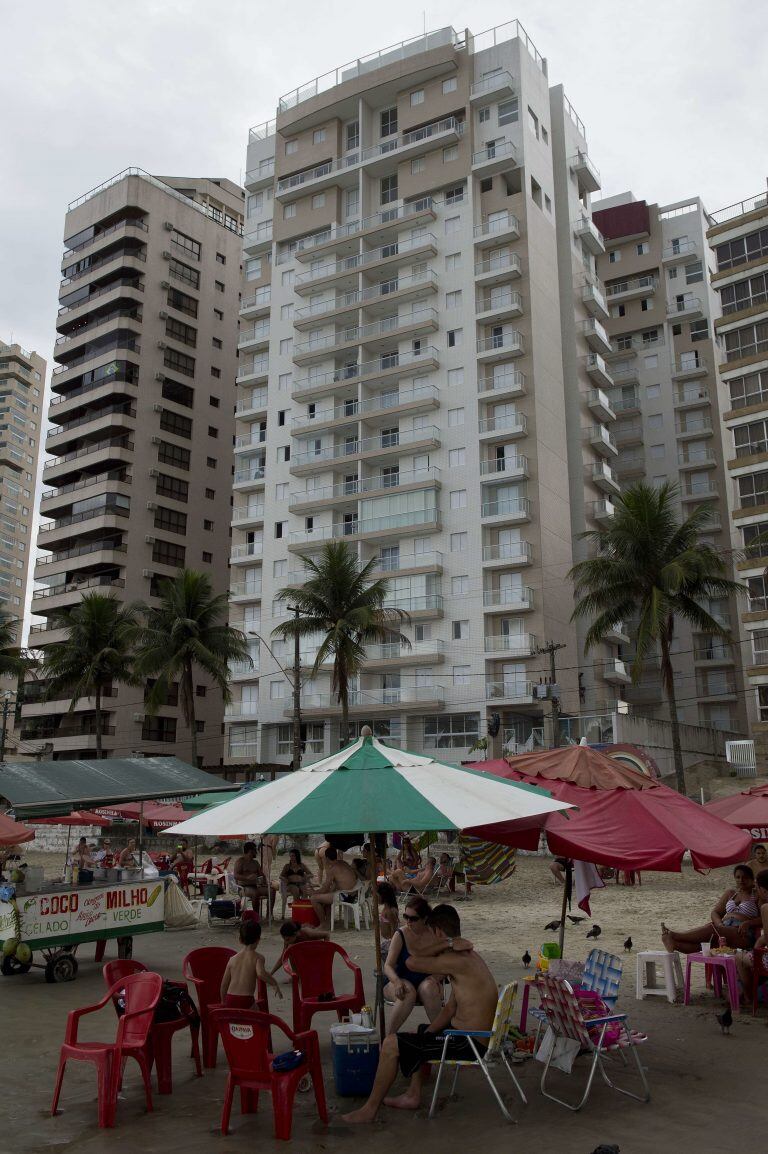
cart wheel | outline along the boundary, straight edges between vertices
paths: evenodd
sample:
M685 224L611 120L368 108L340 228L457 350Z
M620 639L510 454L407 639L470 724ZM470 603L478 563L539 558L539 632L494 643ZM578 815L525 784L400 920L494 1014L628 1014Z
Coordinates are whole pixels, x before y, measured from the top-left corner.
M45 979L49 984L74 980L78 971L78 962L71 952L63 951L52 956L45 966Z
M132 959L133 944L133 940L132 936L127 936L118 939L118 958L123 959Z
M4 957L0 969L3 976L12 976L28 973L32 965L31 961L27 963L21 963L14 957Z

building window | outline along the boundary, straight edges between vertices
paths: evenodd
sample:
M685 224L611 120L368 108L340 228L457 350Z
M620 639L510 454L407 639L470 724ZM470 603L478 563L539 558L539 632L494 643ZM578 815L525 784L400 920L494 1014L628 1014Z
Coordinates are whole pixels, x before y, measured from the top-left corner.
M461 329L447 330L447 348L453 348L460 347L463 342L463 330Z
M447 373L447 384L450 386L456 386L464 384L464 370L462 366L454 369L449 369Z
M444 164L456 160L458 157L458 145L453 145L442 149L442 159Z
M215 280L214 283L215 290L221 293L225 293L225 284L219 280Z
M285 698L285 682L281 680L279 681L272 681L270 684L270 700L279 700Z
M461 467L466 464L466 448L463 447L449 450L449 467L454 468Z
M183 354L174 349L166 349L164 352L164 363L165 367L193 378L195 371L195 358Z
M621 259L621 254L620 250L612 250L608 252L609 263L618 263Z
M446 309L455 309L461 307L462 297L462 290L454 290L446 293L445 298L445 305Z
M211 564L213 560L213 553L206 551L202 551L202 561L205 563Z
M458 231L461 225L461 220L460 216L446 217L444 223L444 231L445 235L449 235Z
M160 428L164 431L169 432L186 439L191 439L193 424L192 420L165 408L160 415Z
M479 739L479 714L474 713L452 714L424 718L424 747L439 749L468 749Z
M690 322L689 328L690 332L690 338L692 342L704 340L708 339L708 321L705 319ZM768 337L768 324L764 326L766 333Z
M201 256L201 243L176 229L173 229L171 236L171 242L186 258L190 258L199 261Z
M463 203L465 191L465 185L460 185L445 191L445 202L446 206L451 206L456 204Z
M145 716L142 725L142 740L147 742L172 743L176 742L176 735L177 719L157 716Z
M382 205L394 202L398 199L398 178L396 174L382 178L380 182L380 202Z
M468 507L467 506L467 490L456 490L450 492L450 510L456 510Z
M528 122L529 128L535 137L539 140L539 122L538 118L531 108L528 106Z
M463 552L467 550L468 544L468 536L467 532L450 533L450 552Z
M166 301L168 306L195 318L198 316L198 301L180 290L173 288L168 288Z
M187 518L186 514L160 505L155 514L154 523L154 527L182 535L186 533L187 522Z
M703 281L703 266L701 261L697 261L686 265L684 270L685 274L686 284L691 284Z
M411 174L415 175L425 170L426 164L425 156L422 156L411 159Z
M384 110L380 113L380 134L382 138L391 135L396 134L398 130L398 126L397 107Z
M285 141L285 155L291 155L295 154L298 150L298 140L294 139Z
M448 409L448 426L453 427L464 424L465 418L465 409L462 407Z
M458 85L456 76L445 79L442 83L442 93L446 95L457 90Z
M452 622L452 636L454 640L468 640L470 635L470 624L469 620L456 620Z
M190 459L191 455L189 450L161 440L158 450L158 461L184 470L188 471L190 467Z
M190 347L196 347L196 342L197 330L193 327L186 324L174 318L168 318L166 321L166 335Z
M213 311L215 318L219 321L223 321L224 317L223 310L218 309L213 307Z
M411 108L424 103L425 98L425 93L424 88L410 92L410 102Z
M288 356L291 355L293 346L293 338L282 338L279 343L279 349L280 355Z
M451 594L456 596L461 595L465 595L469 593L469 575L459 575L451 578Z
M200 279L200 275L199 271L179 261L172 259L169 263L169 272L170 276L181 281L186 284L195 289L199 289Z
M154 543L152 553L152 562L181 568L184 566L185 558L185 547L171 542L161 540Z
M283 206L283 219L291 219L295 217L297 213L297 207L295 203L291 203Z
M211 376L216 379L220 379L221 375L221 370L215 367L211 367Z
M212 347L215 349L220 350L223 348L223 344L222 340L216 337L212 337Z
M205 495L206 499L215 499L215 490L211 488L205 488Z
M762 257L768 253L768 228L763 228L747 235L717 246L716 251L719 272Z
M155 492L159 496L164 496L184 503L188 502L188 496L189 484L186 480L179 479L169 475L161 473L157 479Z
M194 389L166 377L163 382L161 392L162 398L192 409L194 402Z
M313 194L311 201L312 209L317 209L323 207L325 204L325 195L324 191L319 193Z
M326 139L326 132L325 128L320 128L313 131L313 144L317 144L324 143Z
M357 120L347 123L345 127L346 151L357 149L359 146L359 122Z
M217 468L217 459L209 455L206 460L207 467L213 468Z
M452 669L452 677L453 685L470 685L471 665L455 665Z
M650 245L648 241L644 241L636 244L636 253L638 256L647 255L650 251Z

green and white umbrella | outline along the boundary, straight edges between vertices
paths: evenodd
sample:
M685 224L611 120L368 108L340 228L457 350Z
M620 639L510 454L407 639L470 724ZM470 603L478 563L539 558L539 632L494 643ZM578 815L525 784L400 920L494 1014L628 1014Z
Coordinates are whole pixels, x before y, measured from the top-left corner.
M552 812L571 808L537 787L503 779L475 770L446 764L429 757L394 748L366 735L339 752L253 791L243 792L167 830L171 834L231 836L249 834L375 833L410 829L454 831L491 823L543 819Z

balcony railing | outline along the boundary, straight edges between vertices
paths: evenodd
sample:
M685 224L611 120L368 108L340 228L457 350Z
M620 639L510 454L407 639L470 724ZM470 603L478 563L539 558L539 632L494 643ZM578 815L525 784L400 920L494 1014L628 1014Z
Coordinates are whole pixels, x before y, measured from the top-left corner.
M293 251L297 253L307 251L333 241L344 240L388 224L395 224L416 214L432 210L434 202L430 196L388 209L383 209L365 218L329 228L298 240Z
M268 400L268 394L266 389L254 392L249 396L243 397L238 400L236 404L236 414L241 415L247 412L252 412L261 410L267 408Z
M252 328L248 330L241 330L238 340L238 349L242 348L252 343L265 341L269 341L270 330L270 326L268 322L260 325L256 325Z
M606 296L609 297L621 296L629 292L640 290L651 292L655 291L658 284L658 280L655 276L649 275L635 278L630 278L620 282L615 282L606 286Z
M261 559L263 555L263 543L257 543L245 543L232 546L230 554L232 559L241 559L246 558Z
M67 494L110 481L114 481L124 484L130 484L132 479L130 474L125 475L124 470L111 470L104 473L89 476L81 480L43 491L40 500L45 501L61 497Z
M326 335L316 339L294 344L294 355L323 352L342 344L353 342L363 344L395 332L400 329L431 324L436 328L438 324L439 316L437 309L426 307L403 314L387 318L362 326L352 326L335 333Z
M483 605L487 608L502 606L506 608L522 610L532 609L534 605L534 590L529 587L513 587L483 590Z
M142 314L140 309L134 308L121 308L115 309L108 313L100 315L89 321L71 329L57 338L55 343L56 347L75 341L84 334L118 319L126 319L138 322L142 321Z
M740 201L710 214L714 224L721 224L736 218L768 207L768 196L764 189L762 192L746 200Z
M490 143L472 154L472 165L473 167L487 163L497 159L502 160L508 159L516 164L516 155L517 151L515 145L510 141L504 141L499 143Z
M524 346L522 334L516 330L500 335L477 339L476 344L476 354L483 354L491 352L523 352Z
M501 473L528 476L528 458L523 455L505 455L480 462L480 475L484 477Z
M51 397L50 406L52 408L98 389L112 386L116 383L127 385L133 387L138 387L138 382L129 380L122 374L118 373L79 386L61 394L55 394Z
M500 561L512 564L527 563L532 560L532 546L527 542L521 541L507 544L488 545L483 547L482 558L484 562Z
M134 451L134 442L127 440L118 440L106 439L96 442L90 442L83 447L66 454L52 457L44 461L44 469L52 469L73 460L78 459L96 452L110 449L124 451Z
M484 641L484 648L486 653L502 653L506 655L515 656L523 658L535 655L537 650L537 638L529 633L506 635L508 634L486 635Z
M109 540L94 542L60 551L55 552L43 557L38 557L35 561L35 566L42 566L91 554L96 552L107 551L127 553L127 546Z
M406 290L421 284L437 284L437 275L431 268L417 274L395 277L390 280L365 289L343 294L342 298L317 302L296 310L294 315L296 320L308 320L351 307L363 305L378 300L382 300L402 290Z
M475 263L475 276L479 277L489 274L499 274L499 277L517 275L521 275L521 264L519 256L513 253L506 253L501 256L495 256Z
M294 189L316 181L335 172L344 171L360 163L360 152L355 152L334 160L330 160L282 178L277 182L277 196Z
M522 296L519 292L510 289L496 294L486 294L479 299L477 309L480 314L496 310L522 312Z
M440 430L435 426L381 434L375 437L363 438L302 453L295 454L292 458L292 464L302 465L317 461L324 461L342 459L348 456L357 456L367 452L390 449L396 450L403 446L428 440L439 441Z
M503 373L478 377L478 392L497 391L506 391L525 392L526 378L524 373L518 370L508 370Z
M485 683L486 700L506 699L507 700L533 702L533 682L524 680L509 680L501 681L489 681Z
M54 379L63 374L69 372L83 364L101 357L112 355L118 348L138 355L142 348L133 336L128 337L119 334L103 345L89 350L54 369L52 375Z
M428 685L426 686L394 687L382 689L354 689L349 691L349 705L353 708L416 705L426 702L443 701L444 697L443 687L439 685ZM321 694L302 694L301 703L303 709L327 709L334 712L338 707L335 695Z
M491 220L487 219L474 227L474 236L476 239L484 236L493 236L496 234L510 231L519 232L519 221L515 214L508 211L505 214Z
M116 404L90 410L78 417L51 427L48 434L48 440L75 429L110 416L123 416L131 418L136 418L137 410L129 404Z
M680 256L686 256L695 254L698 250L696 242L692 240L681 240L679 241L674 241L669 245L665 246L663 252L663 259L671 259Z
M240 312L243 313L255 307L268 307L271 302L271 287L264 287L252 295L243 297L240 302Z
M428 384L396 391L361 401L355 400L327 409L315 411L313 415L296 416L292 418L292 426L299 427L315 424L320 425L333 421L346 419L355 420L366 413L383 412L396 408L402 405L422 401L438 401L440 393L437 386Z
M93 519L111 516L128 517L130 514L130 510L121 506L105 505L100 507L69 515L41 525L39 531L41 535Z
M132 277L123 277L112 281L80 300L69 305L62 305L58 310L57 316L61 317L71 312L87 307L99 298L120 288L128 288L135 291L144 292L144 282L139 281Z
M350 536L437 524L439 520L439 511L434 508L408 511L403 513L367 519L356 519L335 524L292 532L290 538L292 545L341 539Z
M425 656L445 653L446 643L440 639L414 640L409 646L397 642L366 645L366 660L370 661Z
M399 255L406 256L414 251L428 246L437 247L437 241L433 234L425 233L421 235L407 240L394 242L390 244L361 254L357 254L329 263L312 267L306 272L298 275L295 279L296 286L328 277L354 271Z
M61 260L65 260L74 254L101 241L108 236L120 230L127 228L134 228L148 232L148 226L141 218L127 218L119 221L93 235L74 246L65 250Z
M247 171L245 179L245 185L247 186L257 181L268 180L274 176L275 168L275 158L271 157L264 160L259 163L258 167Z
M478 422L478 429L480 434L493 433L525 434L527 429L527 417L522 413L512 413L483 419Z
M60 283L60 290L105 266L114 262L130 259L146 262L146 255L140 248L124 248L110 252L92 262L86 267L62 279Z
M236 470L234 476L235 483L255 482L264 480L265 472L265 465L258 466L245 469Z
M511 498L509 499L500 499L484 502L481 506L481 516L486 517L504 516L521 517L530 517L531 503L528 498Z
M258 519L263 519L264 513L264 503L255 505L234 507L232 511L232 518L233 522L237 522Z
M120 578L111 577L103 575L81 581L66 583L62 583L58 585L47 586L41 589L35 589L32 594L32 601L68 594L80 593L84 590L98 587L125 588L125 581Z
M473 99L480 97L490 92L495 92L503 88L508 88L514 91L514 81L512 75L507 71L497 71L472 84L470 92L470 98Z
M295 381L293 385L292 395L323 388L337 383L376 377L397 368L417 367L426 361L438 359L438 350L433 346L426 346L417 352L394 352L381 355L377 360L349 365Z
M229 589L230 597L247 597L260 598L262 593L262 586L261 582L246 581L244 582L231 582Z
M440 469L434 465L420 470L376 475L343 482L339 484L290 493L289 506L310 502L322 501L339 497L348 497L353 500L357 495L381 489L394 489L413 484L438 484L440 477Z
M450 116L404 133L400 136L388 138L371 147L364 149L362 153L363 162L367 161L412 145L428 141L434 137L452 134L460 136L463 132L463 122L456 117Z

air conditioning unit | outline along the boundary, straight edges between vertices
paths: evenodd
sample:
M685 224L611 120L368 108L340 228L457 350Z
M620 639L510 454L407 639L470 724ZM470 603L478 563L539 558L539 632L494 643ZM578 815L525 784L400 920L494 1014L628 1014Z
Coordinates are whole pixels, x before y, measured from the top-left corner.
M168 315L167 311L161 310L160 310L158 315L160 319L167 319Z
M155 502L149 501L145 504L148 511L156 511L158 506Z
M143 723L144 719L144 715L141 713L134 713L133 718L134 722Z
M169 282L165 281L161 281L161 288L166 290L171 288L171 286Z
M164 373L160 372L156 372L154 376L154 379L161 382L165 380L165 378Z
M153 571L146 568L142 570L142 576L145 578L151 578L153 575Z
M148 544L154 544L156 540L154 536L150 535L146 535L145 538L145 542Z
M172 255L168 250L163 250L162 255L163 259L170 260Z
M161 444L161 438L157 436L153 436L151 439L151 443L157 445Z
M166 350L167 346L166 342L162 341L158 341L157 344L158 349L162 350Z
M174 227L173 223L169 221L165 221L163 224L164 229L167 231L173 231Z
M153 411L161 413L164 411L162 405L158 403L154 403L153 406Z

